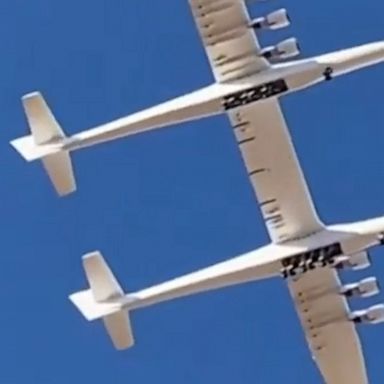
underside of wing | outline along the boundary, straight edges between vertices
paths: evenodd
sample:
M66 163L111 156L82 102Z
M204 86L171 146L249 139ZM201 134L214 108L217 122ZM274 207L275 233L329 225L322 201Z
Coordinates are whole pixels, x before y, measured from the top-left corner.
M260 47L258 41L252 28L249 28L250 20L247 8L243 0L189 0L196 23L215 77L216 81L223 82L232 80L256 73L264 69L269 67L269 63L264 57L260 56Z
M279 103L277 99L269 99L269 100L242 107L230 112L229 117L253 187L269 233L273 242L278 243L303 237L323 229L323 225L319 219L315 210L292 143Z
M328 268L322 268L300 276L298 280L289 282L289 288L301 321L303 329L314 359L324 379L327 384L338 384L342 383L355 384L368 384L365 365L360 342L353 322L348 319L349 310L345 297L339 294L341 285L336 270Z

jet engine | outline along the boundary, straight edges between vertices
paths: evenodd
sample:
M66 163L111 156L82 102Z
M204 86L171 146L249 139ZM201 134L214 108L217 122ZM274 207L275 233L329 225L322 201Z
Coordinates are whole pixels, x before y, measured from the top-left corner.
M367 251L363 251L352 255L348 257L349 256L343 256L335 260L335 267L339 269L348 268L349 268L353 270L360 270L368 268L371 265L369 253Z
M269 14L265 17L257 18L251 22L250 27L257 29L266 29L275 30L279 29L284 28L290 25L290 19L287 10L283 8L275 11Z
M265 47L267 48L262 49L261 54L263 56L267 59L277 59L275 60L283 59L287 59L292 58L300 54L300 48L296 38L290 38L279 43L275 46Z
M356 283L348 284L342 287L341 293L347 297L358 297L365 298L373 296L380 292L380 288L377 279L373 277L369 277L360 281Z
M350 320L356 323L374 324L378 324L379 323L384 322L384 306L383 304L379 304L371 307L365 310L361 310L352 312L349 316Z

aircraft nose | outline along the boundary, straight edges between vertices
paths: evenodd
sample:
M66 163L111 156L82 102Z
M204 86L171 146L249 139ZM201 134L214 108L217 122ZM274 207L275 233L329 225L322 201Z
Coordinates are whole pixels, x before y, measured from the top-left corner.
M325 67L329 67L333 69L333 75L341 75L356 70L379 63L384 61L384 40L379 42L376 42L331 53L319 56L316 61L320 64L324 64Z

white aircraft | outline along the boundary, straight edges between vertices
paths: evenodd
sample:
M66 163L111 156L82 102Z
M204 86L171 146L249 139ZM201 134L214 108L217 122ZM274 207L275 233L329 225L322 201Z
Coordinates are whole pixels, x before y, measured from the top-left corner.
M365 365L355 323L376 323L384 321L384 305L377 305L361 311L350 311L346 297L369 297L379 292L376 278L369 278L353 284L343 285L338 278L338 268L362 269L370 265L368 248L384 243L384 217L355 223L327 226L321 222L315 210L292 144L278 101L277 97L362 67L384 61L384 43L380 42L316 57L286 63L270 64L273 61L293 56L299 52L296 40L288 40L274 47L261 49L255 38L254 29L273 29L285 26L289 23L286 11L281 10L251 22L243 0L190 0L191 5L216 78L215 84L201 90L109 124L66 138L39 94L27 96L24 101L33 136L17 139L13 144L27 160L41 158L58 192L64 194L74 190L75 185L69 157L70 151L142 131L222 112L228 113L272 242L257 250L196 272L135 293L125 294L98 251L83 257L83 261L90 289L73 294L69 297L88 320L102 319L117 349L126 349L134 344L129 316L130 311L164 301L231 285L280 276L285 278L301 320L310 349L323 377L327 384L361 384L368 383Z
M326 384L368 384L366 368L359 338L354 325L360 323L376 324L384 321L384 305L376 305L364 310L352 311L348 308L347 298L363 298L373 296L379 292L379 287L376 279L372 277L350 284L343 285L338 278L338 270L343 268L362 269L371 265L367 249L379 244L383 244L384 217L355 223L336 225L325 227L318 220L314 211L312 211L313 222L318 224L318 230L310 235L303 233L303 238L279 243L272 243L252 252L161 284L133 293L125 294L99 252L94 252L83 257L83 263L90 288L70 295L70 299L88 320L102 319L117 350L131 347L134 343L129 314L133 310L166 301L227 286L263 279L282 276L287 279L288 287L297 310L313 357L324 379ZM302 179L298 179L291 181L299 187ZM307 195L304 203L309 203L311 198ZM300 219L303 212L298 212L296 219ZM275 186L276 192L281 184Z
M144 131L221 113L227 113L235 130L240 146L255 140L252 127L262 122L266 126L277 123L282 119L278 100L280 96L300 90L325 80L380 62L384 60L384 42L378 42L315 57L282 63L282 60L294 57L300 53L296 39L292 38L271 47L261 48L255 35L255 31L272 30L288 26L290 22L286 9L282 9L251 21L244 0L189 0L193 13L213 71L216 82L212 85L138 113L74 135L67 138L45 103L41 95L37 93L26 95L23 100L32 135L13 140L12 144L27 161L41 159L59 195L69 194L76 189L76 185L69 153L72 151Z

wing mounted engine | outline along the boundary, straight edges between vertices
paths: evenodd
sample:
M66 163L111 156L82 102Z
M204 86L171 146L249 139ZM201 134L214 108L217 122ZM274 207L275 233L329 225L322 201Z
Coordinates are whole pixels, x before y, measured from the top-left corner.
M257 18L251 22L250 27L257 30L264 29L275 30L287 27L291 24L290 18L286 9L282 8L271 13L264 17Z
M266 47L261 51L261 55L265 58L271 60L283 60L292 58L299 55L301 51L298 43L296 38L289 38L279 43L275 46Z
M350 320L356 323L375 324L381 323L384 322L384 306L383 304L379 304L371 307L365 310L355 311L350 314Z
M335 260L335 265L334 265L337 269L341 269L348 268L354 270L362 270L367 268L370 267L371 263L369 254L367 251L363 251L352 255L348 257L349 256L343 256Z
M381 291L377 279L373 277L369 277L360 281L356 283L348 284L342 287L341 294L349 298L352 297L368 298L377 294Z

